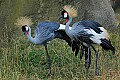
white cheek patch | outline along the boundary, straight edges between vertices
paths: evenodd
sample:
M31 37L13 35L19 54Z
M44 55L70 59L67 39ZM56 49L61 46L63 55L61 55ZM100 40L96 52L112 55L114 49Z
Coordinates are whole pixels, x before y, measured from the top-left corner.
M28 31L28 27L26 27L26 31Z
M64 13L64 18L68 17L67 16L67 13Z

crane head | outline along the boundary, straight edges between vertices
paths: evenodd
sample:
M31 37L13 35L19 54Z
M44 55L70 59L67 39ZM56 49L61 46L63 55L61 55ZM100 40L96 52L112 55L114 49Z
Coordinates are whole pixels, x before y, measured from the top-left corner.
M62 10L61 15L65 18L69 17L68 16L68 15L73 18L77 16L77 8L76 10L73 6L69 5L65 5L63 8L63 12Z
M67 11L63 10L61 13L61 16L58 18L68 19L69 17L67 16L69 16Z
M30 27L27 26L31 26L33 23L31 19L31 18L24 16L26 17L21 17L17 19L15 24L16 26L20 26L21 27L22 25L22 30L25 36L26 33L27 34L28 34Z
M70 16L71 17L73 18L77 16L77 10L73 7L71 5L67 5L63 7L63 11L61 12L61 16L59 18L67 19L66 20L67 23Z
M27 25L23 25L25 26L22 26L22 30L24 35L27 34L28 34L29 30L29 27Z

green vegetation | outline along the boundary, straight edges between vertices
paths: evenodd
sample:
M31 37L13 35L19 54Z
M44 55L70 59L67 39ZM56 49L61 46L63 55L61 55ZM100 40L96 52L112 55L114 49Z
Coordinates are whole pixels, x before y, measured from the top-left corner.
M19 38L15 40L14 41L13 47L9 48L1 48L0 51L0 63L1 61L0 68L0 80L39 80L44 79L65 80L72 80L70 79L77 80L84 80L85 78L85 77L84 56L82 60L81 61L79 56L80 54L76 57L74 55L71 50L71 48L65 43L67 42L57 39L51 41L48 47L50 58L51 56L52 70L53 75L52 77L48 76L49 70L48 68L47 70L47 65L45 51L43 46L40 46L29 43L26 37L27 36L22 37L20 32ZM110 34L112 43L115 46L116 50L116 54L114 55L110 54L112 53L108 51L103 51L100 47L95 45L97 49L99 52L99 73L100 73L98 77L95 76L95 55L93 51L92 54L92 61L91 66L89 70L89 79L92 80L119 80L120 76L120 35L119 30L112 33Z

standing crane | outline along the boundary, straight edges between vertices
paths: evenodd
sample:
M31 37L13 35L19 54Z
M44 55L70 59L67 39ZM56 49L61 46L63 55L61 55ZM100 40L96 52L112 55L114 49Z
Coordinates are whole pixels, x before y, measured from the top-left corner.
M57 22L40 22L37 26L35 30L35 34L34 39L31 35L31 29L30 27L33 23L31 19L32 18L24 17L20 17L22 18L18 18L17 21L16 25L18 26L22 26L22 30L24 35L26 34L28 38L28 40L32 43L39 45L44 45L46 51L46 55L49 69L50 69L50 75L51 73L51 68L50 57L48 53L47 46L48 43L47 42L52 40L56 38L62 39L66 41L71 48L72 46L72 51L76 53L74 54L78 54L79 50L79 45L78 47L77 43L73 42L72 44L70 37L65 33L65 25L61 24ZM70 28L71 30L71 27Z
M69 29L69 26L72 21L72 17L73 18L77 16L77 10L73 7L69 5L65 6L62 8L64 9L61 13L61 18L66 19L66 21L69 21L66 24L65 31L67 35L71 38L72 42L74 41L75 42L81 44L85 46L85 51L87 51L87 55L85 52L85 61L86 75L86 79L88 79L88 70L90 66L91 58L90 59L91 52L90 47L92 47L96 54L96 67L95 72L97 76L98 74L98 65L97 67L98 61L98 53L97 51L92 44L97 44L101 46L104 50L110 50L114 53L113 54L115 53L115 49L112 45L110 41L110 38L108 33L106 29L104 29L104 27L100 24L92 20L90 20L80 21L73 24L71 29Z

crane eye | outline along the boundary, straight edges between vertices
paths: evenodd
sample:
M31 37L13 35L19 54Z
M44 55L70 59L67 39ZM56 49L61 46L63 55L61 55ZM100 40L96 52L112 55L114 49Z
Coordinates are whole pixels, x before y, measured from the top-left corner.
M68 13L66 11L64 14L64 18L67 18Z

